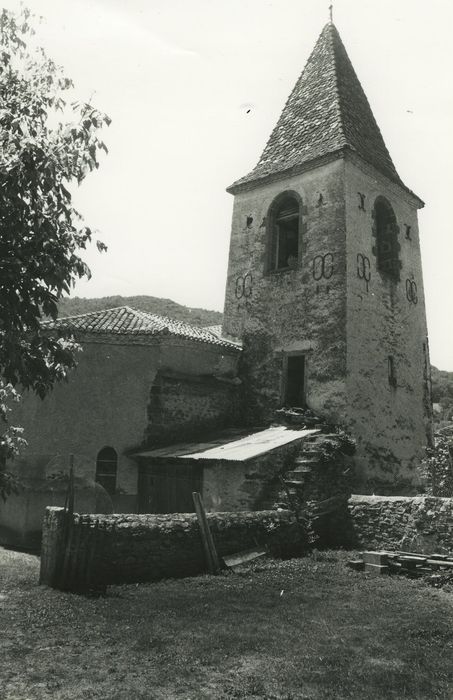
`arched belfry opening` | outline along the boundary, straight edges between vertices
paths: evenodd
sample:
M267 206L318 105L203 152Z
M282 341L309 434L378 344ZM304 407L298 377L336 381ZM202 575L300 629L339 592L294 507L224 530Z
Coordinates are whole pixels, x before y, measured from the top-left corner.
M288 191L281 194L273 201L268 213L268 241L267 272L272 273L296 268L298 264L300 255L301 209L301 199L295 192Z
M96 461L96 482L100 483L109 495L114 495L116 491L117 471L118 456L116 450L112 447L106 446L99 451Z
M383 197L378 197L375 201L373 213L374 221L373 231L376 238L376 245L375 250L377 261L377 268L383 277L395 281L399 281L401 264L399 257L400 245L398 241L398 234L399 230L393 209L388 200Z

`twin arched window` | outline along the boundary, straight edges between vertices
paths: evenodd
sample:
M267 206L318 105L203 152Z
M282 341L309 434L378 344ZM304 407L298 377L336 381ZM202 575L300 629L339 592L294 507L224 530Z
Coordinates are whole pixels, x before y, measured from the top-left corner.
M272 272L295 268L298 262L300 249L299 239L300 235L300 200L296 193L288 192L278 196L271 206L268 217L268 250L267 271Z
M117 453L113 447L106 446L98 452L96 463L96 482L100 483L103 487L110 495L114 495L116 491L117 467L118 458L117 457Z
M301 214L301 200L295 192L289 191L281 194L275 199L269 210L267 231L268 237L267 272L276 272L296 268L299 261L300 252ZM377 268L383 277L395 281L399 281L401 264L399 257L400 245L398 241L398 234L399 230L394 212L390 204L386 198L379 196L375 201L373 214L374 218L373 232L376 238L375 252L377 260Z

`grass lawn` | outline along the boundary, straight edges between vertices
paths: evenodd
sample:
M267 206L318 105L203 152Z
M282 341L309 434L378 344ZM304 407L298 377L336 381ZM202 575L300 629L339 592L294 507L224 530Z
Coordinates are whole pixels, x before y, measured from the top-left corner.
M181 698L190 699L328 699L453 698L453 590L433 590L425 582L396 578L373 578L346 569L347 554L331 552L285 562L262 562L236 573L134 586L109 587L106 597L83 597L37 586L39 560L34 556L0 549L0 700L70 699L141 700Z

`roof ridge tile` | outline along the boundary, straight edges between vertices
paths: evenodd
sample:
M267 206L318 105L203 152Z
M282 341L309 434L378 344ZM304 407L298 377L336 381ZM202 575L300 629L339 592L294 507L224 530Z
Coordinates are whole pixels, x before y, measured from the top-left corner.
M44 321L41 324L44 329L51 330L63 330L82 333L126 335L165 336L173 336L185 339L238 350L238 344L216 336L202 327L194 326L186 322L126 306L96 311Z

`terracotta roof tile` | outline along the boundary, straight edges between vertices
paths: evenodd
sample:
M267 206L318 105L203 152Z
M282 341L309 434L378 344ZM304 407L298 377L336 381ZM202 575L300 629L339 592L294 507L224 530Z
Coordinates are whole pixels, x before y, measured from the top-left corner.
M100 334L135 335L156 336L169 335L234 349L238 349L238 345L234 343L219 337L207 329L190 325L181 321L134 309L127 306L117 307L118 308L109 309L68 317L59 318L55 321L46 321L41 324L43 328L51 330L63 330L77 333Z
M283 172L311 161L348 148L354 151L386 176L404 186L399 177L383 139L367 99L337 30L331 22L324 27L302 73L294 88L272 133L257 165L251 173L235 182L227 191L239 191L242 186L272 175Z

